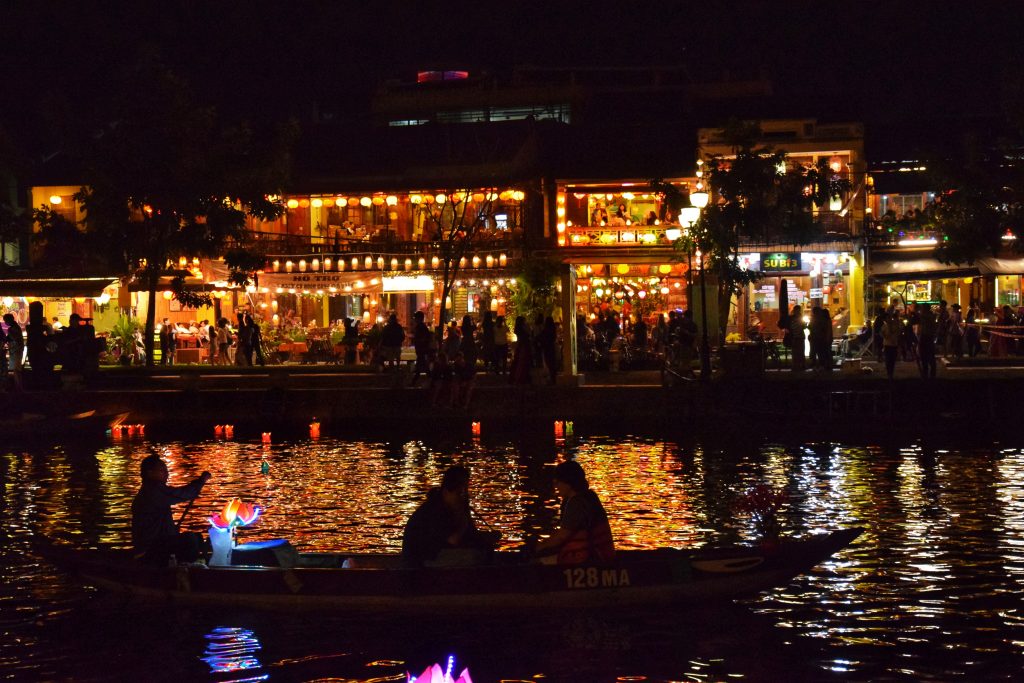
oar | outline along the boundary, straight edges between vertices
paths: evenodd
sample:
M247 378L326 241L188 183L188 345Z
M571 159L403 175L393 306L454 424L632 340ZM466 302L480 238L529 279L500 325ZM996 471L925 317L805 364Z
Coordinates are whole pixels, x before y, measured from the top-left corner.
M186 506L177 523L176 527L176 531L180 531L183 522L190 510L194 502L195 498L193 498L188 501Z

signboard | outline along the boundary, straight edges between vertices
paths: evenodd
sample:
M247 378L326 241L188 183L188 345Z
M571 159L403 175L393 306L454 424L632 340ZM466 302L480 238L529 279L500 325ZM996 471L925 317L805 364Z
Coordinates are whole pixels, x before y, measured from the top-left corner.
M430 292L434 291L434 280L430 275L403 276L384 277L382 280L384 292L408 293L413 292Z
M799 271L801 268L801 254L797 252L775 252L773 253L761 253L760 270L767 273L772 272L780 272Z
M380 276L371 273L335 272L294 272L292 273L264 273L259 276L259 283L261 287L303 290L326 290L332 287L341 288L361 280L368 284L370 280Z
M820 288L810 288L810 294L809 299L823 299L823 290Z

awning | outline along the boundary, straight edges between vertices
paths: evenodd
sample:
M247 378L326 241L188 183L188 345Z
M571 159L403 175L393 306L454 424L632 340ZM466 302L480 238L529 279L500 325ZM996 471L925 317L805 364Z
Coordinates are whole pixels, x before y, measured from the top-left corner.
M920 258L907 260L872 260L869 264L870 279L883 282L909 280L924 280L944 278L969 277L977 276L981 274L977 264L971 266L960 264L946 264L934 258Z
M976 260L975 264L983 275L1019 275L1024 274L1024 258L1005 258L987 257Z
M32 277L0 278L0 296L50 298L66 298L97 297L101 295L104 289L118 282L117 278L105 277L81 277L77 278L69 277L64 278L56 277Z

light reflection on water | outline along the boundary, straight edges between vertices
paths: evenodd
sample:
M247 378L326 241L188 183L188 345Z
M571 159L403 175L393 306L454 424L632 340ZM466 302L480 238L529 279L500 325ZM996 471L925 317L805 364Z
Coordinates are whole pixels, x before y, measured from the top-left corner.
M350 680L395 680L403 670L418 670L455 650L477 680L528 679L540 673L552 680L704 680L740 676L755 680L836 677L840 679L988 677L1021 670L1024 638L1024 453L1014 448L938 449L912 444L889 448L825 443L745 445L664 441L640 437L586 437L567 445L538 439L489 439L437 446L417 441L397 442L325 440L265 445L239 442L159 443L140 441L94 447L79 445L0 455L2 546L0 550L0 675L61 678L83 671L105 672L102 654L117 639L129 645L119 659L124 675L142 677L158 656L183 678L214 674L292 679L346 677ZM403 522L448 465L465 461L473 471L473 505L483 523L501 531L507 549L551 528L558 513L549 471L559 457L577 457L608 508L619 548L641 548L731 541L752 536L751 522L733 513L736 496L758 482L786 488L790 497L782 512L786 531L796 535L860 523L868 529L857 544L791 584L738 607L728 606L684 617L606 619L541 615L526 624L496 623L410 625L387 619L369 624L344 619L212 613L130 604L76 585L33 557L30 539L39 533L84 547L126 547L130 539L128 517L140 460L153 451L162 454L178 484L208 469L215 474L185 521L184 528L203 529L205 519L231 496L261 504L267 511L244 540L285 536L303 550L398 550ZM110 619L110 611L135 611L142 626L133 628ZM147 639L162 640L155 653L138 648ZM71 630L81 635L69 644L59 636Z

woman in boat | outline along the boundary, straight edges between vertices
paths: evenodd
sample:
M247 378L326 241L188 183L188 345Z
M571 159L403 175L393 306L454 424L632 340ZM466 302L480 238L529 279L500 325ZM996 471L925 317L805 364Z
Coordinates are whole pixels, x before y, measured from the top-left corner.
M408 521L403 533L402 556L408 566L419 567L426 565L446 566L482 563L493 542L487 535L478 531L472 518L468 491L470 474L466 466L454 465L443 474L441 486L433 488L428 492L427 499L413 514Z
M606 513L596 493L590 488L582 468L576 461L566 461L555 467L554 486L562 500L559 530L550 537L539 542L535 549L536 554L543 556L554 556L559 564L605 563L613 561L615 557L614 543Z
M212 477L207 470L187 485L176 487L166 485L169 475L166 463L156 454L144 458L140 466L142 485L132 504L132 515L131 526L133 543L138 557L145 563L166 566L172 556L183 563L198 560L203 543L203 535L197 532L180 532L172 517L171 506L197 498L204 484Z

